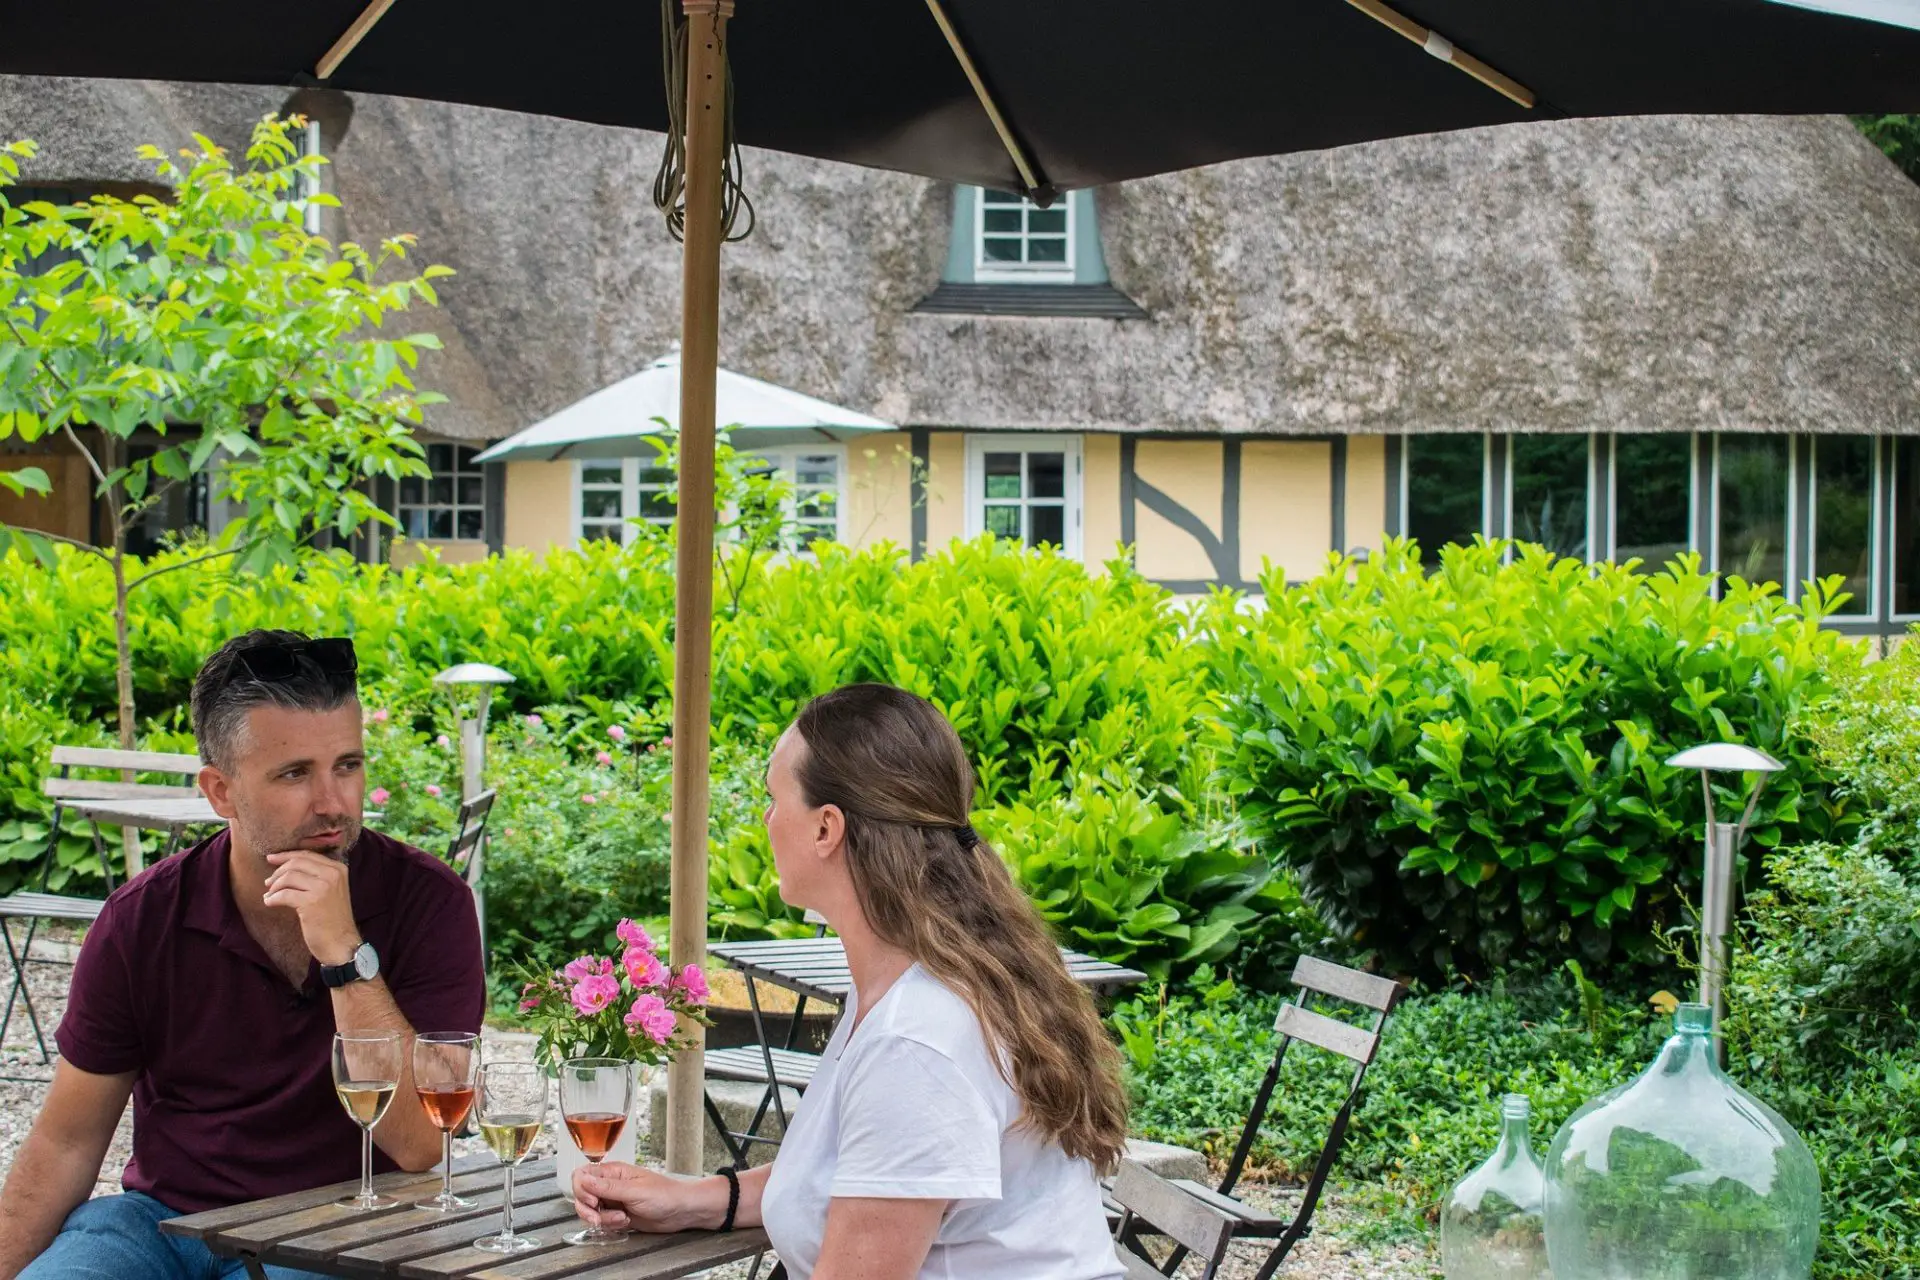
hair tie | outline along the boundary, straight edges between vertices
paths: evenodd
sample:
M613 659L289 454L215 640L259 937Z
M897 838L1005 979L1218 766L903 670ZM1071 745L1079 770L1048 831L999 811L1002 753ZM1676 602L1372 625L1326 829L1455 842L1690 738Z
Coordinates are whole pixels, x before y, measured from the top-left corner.
M980 837L970 823L964 823L956 827L955 831L962 849L970 851L981 843Z

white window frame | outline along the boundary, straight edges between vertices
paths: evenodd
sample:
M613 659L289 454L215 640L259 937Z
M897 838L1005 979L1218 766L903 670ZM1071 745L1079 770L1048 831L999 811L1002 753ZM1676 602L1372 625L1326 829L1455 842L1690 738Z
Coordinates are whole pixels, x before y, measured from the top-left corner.
M846 445L838 443L822 443L773 446L742 451L743 456L760 460L779 469L790 486L795 490L786 503L786 515L791 521L802 518L798 509L799 485L797 477L798 461L802 456L831 456L835 459L836 477L832 541L846 544L847 504L850 489ZM810 520L822 519L817 515L803 517ZM808 554L804 546L797 554Z
M418 480L422 487L423 500L418 502L403 501L400 496L405 480L396 485L394 514L400 526L396 536L414 541L444 541L483 542L487 540L486 473L484 465L472 465L463 469L460 464L460 451L476 454L485 447L482 442L426 439L419 441L428 459L434 447L445 447L452 451L453 467L446 471L432 470L428 476L405 478ZM432 511L443 510L451 513L450 533L444 537L426 533L416 535L407 529L407 513L414 511L426 512L425 523L430 524ZM461 514L466 511L478 512L481 530L476 538L463 538L459 531ZM479 479L482 494L478 503L460 502L460 481L464 478ZM445 478L451 483L451 501L443 503L431 500L432 480Z
M654 492L670 486L654 482L641 483L640 476L643 469L659 465L656 458L630 458L619 459L576 459L572 472L571 505L572 536L576 543L585 540L585 525L605 525L615 523L605 519L586 520L583 507L585 488L584 471L588 468L608 468L617 464L621 471L620 489L621 505L619 520L621 546L630 545L637 533L633 520L639 513L641 491ZM664 528L671 525L672 517L647 517L649 522ZM596 485L596 489L611 487Z
M1072 193L1063 194L1048 212L1059 210L1065 214L1065 260L1057 264L1008 263L988 260L984 252L985 222L989 193L988 189L975 187L972 244L975 280L981 283L1075 283L1078 230ZM1026 229L1029 215L1040 210L1031 200L1023 198L1019 207L1023 212L1022 229L1017 235L1025 245L1031 234ZM1014 233L994 232L997 239ZM998 205L1002 210L1014 206Z
M984 508L986 504L984 466L987 453L1014 452L1022 453L1023 484L1025 469L1024 455L1031 453L1060 453L1064 455L1064 535L1066 544L1060 552L1073 560L1082 560L1083 486L1082 436L1065 434L990 433L966 436L965 527L968 537L977 537L986 531ZM1031 499L1021 499L1024 508Z

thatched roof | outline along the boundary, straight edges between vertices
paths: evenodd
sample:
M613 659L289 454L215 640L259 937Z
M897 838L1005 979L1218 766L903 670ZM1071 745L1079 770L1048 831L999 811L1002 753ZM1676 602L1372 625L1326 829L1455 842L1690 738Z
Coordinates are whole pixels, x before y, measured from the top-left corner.
M1920 192L1840 118L1582 120L1503 127L1210 167L1100 191L1100 229L1113 282L1148 311L1145 321L913 313L940 280L952 194L927 180L751 151L745 163L761 229L725 253L722 360L734 369L911 426L1268 433L1720 429L1920 433ZM433 425L458 436L501 437L636 369L670 345L678 331L678 252L648 202L658 136L469 108L363 97L329 182L348 205L329 233L346 239L416 231L426 257L457 268L435 323L449 349L424 375L452 398ZM44 147L40 178L138 179L137 142L180 142L195 128L231 144L282 95L255 89L0 77L0 137L34 136Z

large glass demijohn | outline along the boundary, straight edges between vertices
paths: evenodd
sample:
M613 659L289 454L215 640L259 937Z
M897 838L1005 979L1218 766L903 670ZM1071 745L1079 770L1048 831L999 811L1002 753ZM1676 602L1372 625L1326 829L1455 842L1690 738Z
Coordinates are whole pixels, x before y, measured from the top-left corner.
M1526 1095L1508 1094L1502 1098L1500 1141L1490 1159L1467 1175L1452 1191L1442 1211L1440 1229L1442 1264L1446 1280L1546 1280L1548 1273L1543 1231L1543 1169L1532 1149L1529 1136L1530 1103Z
M1675 1031L1650 1067L1628 1085L1594 1100L1573 1115L1556 1135L1546 1160L1546 1240L1554 1280L1807 1280L1819 1230L1818 1170L1804 1142L1777 1113L1734 1083L1718 1065L1709 1006L1683 1003L1677 1011Z

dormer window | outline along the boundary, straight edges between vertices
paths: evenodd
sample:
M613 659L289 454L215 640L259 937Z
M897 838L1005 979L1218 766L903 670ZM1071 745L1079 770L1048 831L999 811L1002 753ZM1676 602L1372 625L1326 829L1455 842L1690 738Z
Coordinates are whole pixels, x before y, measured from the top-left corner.
M982 189L975 204L974 277L978 283L1075 283L1076 277L1074 210L1081 201L1069 194L1045 209L1020 195Z

